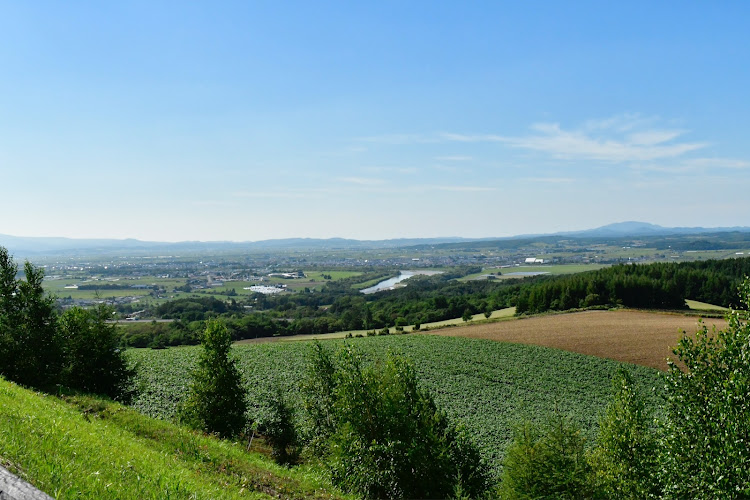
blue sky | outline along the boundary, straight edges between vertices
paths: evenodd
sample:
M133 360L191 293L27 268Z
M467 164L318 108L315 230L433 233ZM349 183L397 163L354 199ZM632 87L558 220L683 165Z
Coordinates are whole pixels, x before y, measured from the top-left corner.
M123 238L168 241L195 240L256 240L287 237L342 237L364 239L447 236L483 237L583 229L626 220L641 220L668 226L750 226L750 97L750 2L422 2L418 1L336 2L139 2L0 2L0 233L12 235Z

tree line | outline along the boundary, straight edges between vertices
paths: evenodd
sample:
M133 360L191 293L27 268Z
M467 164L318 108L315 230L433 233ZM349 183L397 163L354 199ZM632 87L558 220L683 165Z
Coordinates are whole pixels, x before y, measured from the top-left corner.
M621 264L595 271L547 279L523 288L516 299L516 313L520 314L601 306L619 306L655 309L686 309L685 299L691 299L725 307L739 305L739 297L736 291L743 277L750 274L750 258L734 258L736 259L710 260L699 262L636 264Z
M119 348L119 338L115 326L108 321L113 313L104 304L91 310L74 307L59 315L55 308L54 298L46 295L42 287L43 271L26 262L23 269L23 280L19 276L19 268L5 248L0 246L0 375L14 382L39 389L54 390L64 387L105 395L122 400L128 397L129 380L134 374L127 364Z

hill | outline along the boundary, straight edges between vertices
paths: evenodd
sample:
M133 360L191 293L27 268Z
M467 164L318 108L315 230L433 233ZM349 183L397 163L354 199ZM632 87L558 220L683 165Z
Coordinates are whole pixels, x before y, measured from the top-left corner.
M200 435L169 423L145 417L133 410L107 400L80 396L63 399L27 390L0 378L0 465L55 498L99 499L103 498L138 499L182 498L187 499L281 498L314 499L348 498L312 474L280 467L259 453L246 453L242 443L235 444Z

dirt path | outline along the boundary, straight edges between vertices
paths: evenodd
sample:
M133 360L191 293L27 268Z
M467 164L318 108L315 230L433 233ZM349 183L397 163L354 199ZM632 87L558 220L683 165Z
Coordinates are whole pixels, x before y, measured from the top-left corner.
M697 317L674 314L633 311L587 311L576 313L549 315L431 331L428 334L477 338L540 345L642 365L665 370L667 357L675 358L671 351L679 339L681 330L691 333L697 331ZM726 322L722 319L709 318L704 321L710 327L715 324L719 328L726 328Z

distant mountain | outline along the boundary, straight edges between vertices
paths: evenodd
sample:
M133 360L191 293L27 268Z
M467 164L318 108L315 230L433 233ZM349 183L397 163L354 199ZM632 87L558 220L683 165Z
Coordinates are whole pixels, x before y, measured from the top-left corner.
M455 237L433 238L411 238L380 240L359 240L339 238L322 239L302 238L275 239L250 242L210 241L162 242L144 241L133 239L78 239L55 237L20 237L0 234L0 244L16 257L68 255L88 255L109 254L126 252L130 254L176 253L237 251L312 250L326 250L396 248L424 244L428 245L474 241L478 240Z
M665 227L645 222L630 221L609 224L598 228L581 231L561 233L556 234L572 235L582 237L614 237L637 236L661 236L673 234L695 234L729 232L746 232L750 231L750 227L723 227L715 228L693 227Z
M0 234L0 246L7 248L15 257L38 256L118 254L126 252L132 255L138 254L246 251L251 252L280 250L291 251L318 250L364 250L436 245L453 246L468 243L485 243L493 241L558 237L600 238L636 237L735 232L750 232L750 227L726 227L720 228L682 227L670 228L644 222L627 221L606 225L598 228L580 231L530 235L501 238L470 238L452 237L430 238L407 238L380 240L361 240L338 238L321 239L303 238L274 239L250 242L210 241L186 241L177 243L144 241L133 239L78 239L55 237L20 237Z

